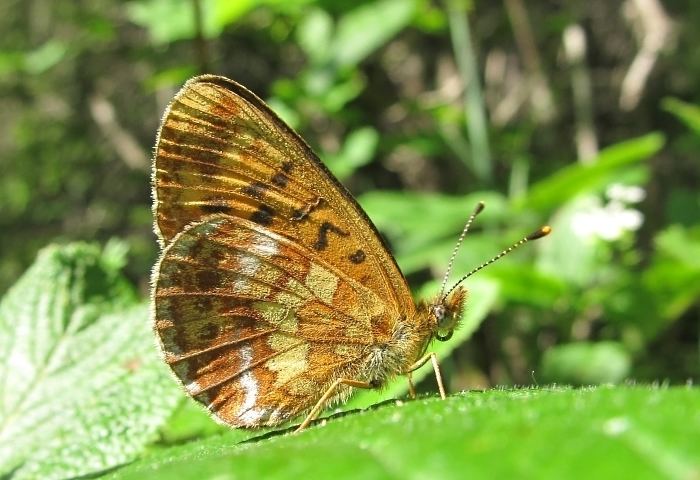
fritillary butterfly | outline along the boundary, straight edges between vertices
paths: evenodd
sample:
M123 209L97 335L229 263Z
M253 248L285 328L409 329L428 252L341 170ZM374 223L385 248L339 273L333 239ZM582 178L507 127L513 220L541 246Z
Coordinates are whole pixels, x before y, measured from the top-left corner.
M299 429L306 427L328 403L345 400L354 388L379 388L396 375L409 376L413 370L432 360L441 396L445 396L435 355L427 352L431 339L447 340L460 320L466 290L457 283L446 295L442 291L431 303L414 303L407 282L366 214L299 136L273 113L265 103L244 87L224 77L205 75L188 80L165 112L157 139L153 176L155 229L163 250L153 273L154 328L165 360L190 396L204 404L216 419L235 427L273 426L307 413ZM550 232L546 226L509 249ZM463 232L483 206L478 206Z

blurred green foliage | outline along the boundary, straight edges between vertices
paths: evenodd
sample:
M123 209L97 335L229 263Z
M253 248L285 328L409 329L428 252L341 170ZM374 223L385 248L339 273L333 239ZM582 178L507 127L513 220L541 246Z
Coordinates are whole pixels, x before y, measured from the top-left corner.
M449 389L550 382L580 385L629 381L697 382L700 377L700 95L699 4L688 0L661 0L654 12L634 10L641 2L568 2L552 10L551 2L511 0L505 2L402 0L346 1L324 0L154 0L71 2L64 0L10 1L0 7L0 107L0 189L0 293L9 290L45 244L89 240L104 244L114 237L129 248L124 273L145 299L157 248L151 229L149 170L154 135L165 105L188 76L206 72L230 76L261 96L312 145L317 153L356 196L385 237L418 297L434 295L461 227L478 199L488 204L461 248L452 276L453 281L542 224L551 223L554 233L484 270L472 281L467 328L441 351ZM183 408L160 433L163 444L218 433L201 421L201 411ZM435 391L429 375L418 389ZM639 58L652 61L648 70L637 68ZM482 114L488 129L473 128ZM400 394L404 386L395 385L388 394ZM357 405L378 399L369 395Z

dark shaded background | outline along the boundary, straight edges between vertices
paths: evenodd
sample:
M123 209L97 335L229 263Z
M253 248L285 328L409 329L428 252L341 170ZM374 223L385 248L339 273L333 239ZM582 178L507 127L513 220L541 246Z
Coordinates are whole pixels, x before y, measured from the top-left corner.
M128 275L147 296L149 273L157 254L151 223L149 176L151 151L161 113L176 90L191 75L207 71L232 77L258 94L296 128L359 199L388 240L412 285L422 293L434 292L462 224L478 198L487 198L488 208L458 257L456 274L463 273L543 223L552 223L555 234L478 274L498 285L499 296L490 316L469 342L455 351L448 369L452 389L483 385L556 381L586 384L629 379L680 382L698 380L700 342L697 299L700 292L700 98L699 3L686 0L575 1L432 2L424 0L340 1L93 1L5 1L0 7L0 153L0 292L7 290L45 244L83 239L103 243L116 239L129 247Z

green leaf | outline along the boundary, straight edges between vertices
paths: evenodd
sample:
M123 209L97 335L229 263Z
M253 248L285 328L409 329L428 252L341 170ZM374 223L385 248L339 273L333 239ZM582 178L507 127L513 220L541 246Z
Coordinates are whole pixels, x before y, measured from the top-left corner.
M410 23L416 10L416 0L381 0L365 4L356 8L345 15L338 21L334 45L330 50L335 52L334 56L335 64L342 68L350 69L387 42Z
M674 320L695 303L700 295L700 262L692 255L700 250L700 227L690 228L684 228L680 226L673 226L659 233L655 239L657 251L650 266L642 274L643 291L656 302L660 319L668 321Z
M594 193L603 188L613 181L619 181L621 173L627 171L632 167L643 162L660 150L665 141L664 136L659 133L652 133L635 139L622 142L602 150L597 158L589 164L573 164L561 169L545 179L533 185L528 195L520 202L520 206L538 210L551 210L582 193Z
M111 479L158 479L321 478L345 479L366 478L437 478L441 479L494 478L583 479L588 478L696 478L700 472L700 403L700 391L696 388L594 388L577 390L554 388L459 393L443 401L434 397L404 402L390 402L366 411L342 414L298 434L264 435L237 445L226 435L160 452L113 473Z
M571 285L554 273L545 273L529 264L516 264L510 261L503 261L491 267L487 274L489 278L497 279L501 286L501 296L503 300L532 306L544 310L548 310L571 294Z
M195 33L195 26L193 6L191 2L184 2L177 0L141 0L126 3L126 14L131 21L147 30L155 44L161 44L194 37ZM211 36L213 32L206 31L206 36ZM204 11L209 10L205 5ZM161 20L167 18L166 22Z
M685 228L679 225L675 225L659 232L654 240L657 250L659 254L674 260L696 270L700 270L700 225L690 228Z
M18 72L25 72L31 75L38 75L44 73L62 61L68 53L68 47L65 43L55 40L49 40L42 45L30 51L0 51L0 77Z
M362 76L352 72L347 80L331 77L327 78L327 82L323 88L315 93L319 98L319 102L323 110L332 114L339 113L347 104L358 96L364 89L366 85L366 81ZM322 77L326 72L315 71L309 71L309 77L321 75Z
M333 20L329 13L319 8L313 8L305 14L296 30L297 42L309 59L312 64L321 64L327 61L332 51L329 47L331 46L333 29Z
M68 49L67 45L55 40L50 40L40 47L25 55L24 64L25 70L29 73L34 75L41 74L45 72L63 60L67 53Z
M209 19L209 25L212 25L211 32L217 34L224 30L226 26L234 23L251 10L261 4L270 3L276 3L273 1L249 0L238 0L234 2L227 0L209 0L211 4Z
M667 97L662 100L662 108L673 115L697 135L700 135L700 106L687 103L675 98Z
M90 474L133 460L147 442L154 440L157 429L168 417L180 394L155 351L147 306L136 304L136 295L120 273L124 252L119 245L113 243L102 252L95 245L77 244L43 249L35 263L0 302L0 476L11 475L13 479L38 478L64 478Z
M196 67L189 65L176 66L178 67L169 68L156 72L148 78L145 83L149 90L156 91L162 88L177 86L181 86L184 82L198 73Z
M127 3L126 10L131 21L147 29L156 45L184 39L194 38L196 34L194 8L192 2L183 2L179 0L141 0ZM201 5L202 9L203 35L208 38L214 38L228 25L236 21L256 5L255 0L241 0L234 2L226 0L203 0ZM162 21L165 17L169 21Z
M223 433L229 430L229 428L213 420L204 406L192 399L183 395L178 407L165 425L159 431L160 439L159 444L172 445L206 437L212 435Z
M19 51L0 50L0 79L4 79L5 77L9 77L24 69L25 63L25 54Z
M604 304L607 320L622 325L627 329L639 332L648 340L655 338L695 304L700 296L700 264L695 256L696 252L700 252L700 227L688 228L677 225L668 228L657 234L654 240L656 248L649 265L640 274L631 272L624 278L618 289L606 292Z
M506 202L503 196L494 192L478 192L463 196L454 196L409 192L385 191L375 190L362 195L358 199L360 203L377 227L389 236L397 252L414 251L450 234L453 246L463 225L479 201L484 201L487 207L479 217L479 226L492 225L498 220L504 218L507 212Z
M161 44L194 38L196 34L194 8L193 2L185 2L181 0L139 0L126 3L126 11L130 20L136 24L148 30L154 43ZM236 23L245 15L255 8L267 6L274 10L287 11L300 11L312 0L235 0L201 0L203 36L207 38L215 38L229 25Z
M341 180L347 177L360 167L367 164L371 161L379 142L379 135L375 129L370 127L362 127L353 131L347 136L340 152L335 155L324 155L326 163L333 173Z
M512 222L505 234L499 224L509 219L509 209L503 195L493 192L478 192L463 196L453 196L408 192L372 191L360 196L359 201L379 230L388 237L393 252L404 274L408 275L429 266L441 270L445 269L454 245L467 218L472 212L478 201L484 201L487 206L463 242L454 271L455 277L498 253L499 247L504 248L532 229L532 224L526 227Z

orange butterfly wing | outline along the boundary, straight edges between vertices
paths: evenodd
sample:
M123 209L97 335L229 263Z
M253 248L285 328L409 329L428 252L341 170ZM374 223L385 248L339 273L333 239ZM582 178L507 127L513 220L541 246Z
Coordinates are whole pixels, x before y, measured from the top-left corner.
M202 76L188 81L166 111L159 134L154 165L154 207L156 230L165 249L154 272L155 329L167 361L190 394L203 403L220 419L235 426L275 425L313 406L333 379L363 375L370 347L390 340L400 319L412 318L416 309L404 278L367 216L297 134L281 121L260 99L240 85L222 77Z

